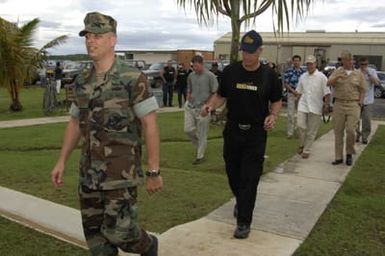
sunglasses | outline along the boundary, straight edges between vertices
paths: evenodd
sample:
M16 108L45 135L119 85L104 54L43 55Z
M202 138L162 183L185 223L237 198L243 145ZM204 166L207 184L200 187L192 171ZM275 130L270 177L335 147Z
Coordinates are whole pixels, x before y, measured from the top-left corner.
M367 63L362 63L359 65L363 66L367 66L369 64Z

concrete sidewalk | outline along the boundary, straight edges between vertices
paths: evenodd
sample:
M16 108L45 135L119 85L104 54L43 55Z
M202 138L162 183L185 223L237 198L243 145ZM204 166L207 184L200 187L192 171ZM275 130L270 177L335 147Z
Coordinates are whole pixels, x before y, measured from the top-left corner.
M333 130L319 139L313 144L312 153L309 159L305 160L295 155L272 172L263 176L260 183L251 234L249 238L244 240L237 240L232 237L235 226L235 220L232 216L234 201L232 200L208 215L198 220L175 227L158 236L160 243L160 256L211 256L215 255L228 256L232 255L241 256L282 256L291 255L305 239L317 221L344 181L351 168L345 165L332 166L331 162L334 158L334 139ZM84 242L79 211L25 194L0 187L0 214L8 218L13 219L64 240L83 246ZM367 145L357 144L357 153L354 158L355 161ZM377 128L377 123L372 126L373 135Z
M68 121L70 117L67 114L66 116L48 117L36 118L26 119L14 120L0 121L0 128L9 128L27 126L37 125L41 125L55 123L68 122ZM161 108L156 112L160 113L177 112L183 111L184 110L177 107L163 107L165 108Z
M213 255L230 256L282 256L291 255L306 238L344 181L351 168L345 165L334 166L330 164L334 159L334 135L332 130L320 138L313 144L312 153L309 159L303 159L297 155L282 164L272 172L263 176L260 182L251 233L249 238L245 240L237 240L232 237L236 221L232 216L234 201L229 202L202 219L172 228L160 236L161 255L184 255L209 256ZM354 157L355 161L367 145L357 144L356 149L357 153ZM374 135L377 128L377 123L372 127Z

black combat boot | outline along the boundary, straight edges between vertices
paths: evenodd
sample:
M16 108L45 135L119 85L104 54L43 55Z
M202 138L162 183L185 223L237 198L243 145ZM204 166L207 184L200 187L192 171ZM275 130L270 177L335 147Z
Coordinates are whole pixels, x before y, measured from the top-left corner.
M150 246L148 251L140 255L143 256L158 256L158 241L157 237L156 237L152 235L150 235L150 236L152 240L151 246Z
M250 232L250 226L245 224L238 224L234 232L233 236L238 239L244 239L248 237Z
M353 162L352 155L351 154L347 154L346 157L346 165L351 166Z

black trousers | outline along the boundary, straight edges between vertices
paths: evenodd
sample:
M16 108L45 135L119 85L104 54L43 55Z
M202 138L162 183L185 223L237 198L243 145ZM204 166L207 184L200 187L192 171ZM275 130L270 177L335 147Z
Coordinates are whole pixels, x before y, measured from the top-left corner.
M166 106L172 106L173 98L173 82L167 82L163 84L163 105Z
M223 132L224 142L223 155L226 167L226 170L230 187L236 199L238 210L237 224L243 224L250 225L252 221L253 212L255 204L258 183L263 170L263 164L267 138L267 134L262 125L253 126L248 130L241 130L238 126L238 124L232 124L228 122Z
M187 87L179 85L177 86L178 100L178 104L180 109L183 106L183 102L185 102L186 102L187 92ZM183 97L183 101L182 103L182 95Z

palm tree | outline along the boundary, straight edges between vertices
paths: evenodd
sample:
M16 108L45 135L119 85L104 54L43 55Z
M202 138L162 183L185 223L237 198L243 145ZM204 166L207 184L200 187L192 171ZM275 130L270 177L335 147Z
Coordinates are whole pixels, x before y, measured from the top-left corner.
M47 50L60 44L65 42L67 40L67 36L61 36L51 41L40 49L34 48L33 46L33 37L38 27L40 20L36 18L20 27L16 24L8 21L0 17L0 86L7 88L10 94L12 102L11 101L10 110L15 111L22 111L22 106L19 99L19 89L24 83L24 82L29 80L38 67L41 67L42 63L46 58Z
M205 23L207 25L211 23L213 16L217 17L220 14L230 17L231 21L232 35L230 61L233 62L237 61L238 57L240 36L240 28L242 23L245 22L245 25L249 25L251 21L255 24L255 18L270 8L271 8L273 16L273 25L277 24L277 31L282 32L285 24L285 22L289 31L289 12L293 17L295 13L300 18L305 16L310 6L316 0L259 0L210 0L177 0L177 5L181 7L185 8L187 3L195 8L199 24ZM276 18L276 23L274 22L274 18Z

